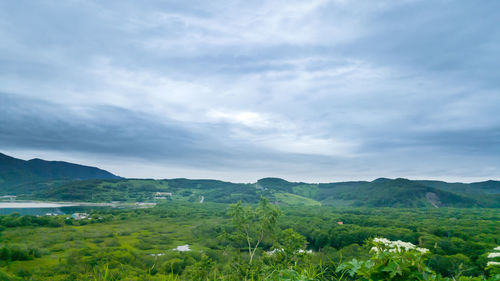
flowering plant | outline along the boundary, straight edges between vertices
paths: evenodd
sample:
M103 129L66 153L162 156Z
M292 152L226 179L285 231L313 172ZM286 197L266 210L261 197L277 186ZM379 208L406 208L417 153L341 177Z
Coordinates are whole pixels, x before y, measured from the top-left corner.
M391 241L385 238L376 238L371 241L372 247L370 251L374 253L369 261L359 261L355 259L339 266L338 271L346 271L349 275L357 280L439 280L435 273L425 265L426 254L430 251L427 249L417 247L411 243L400 241Z
M489 271L491 275L493 275L500 280L500 246L499 246L495 248L494 247L493 252L492 252L487 255L487 257L490 261L487 262L487 267L486 267Z

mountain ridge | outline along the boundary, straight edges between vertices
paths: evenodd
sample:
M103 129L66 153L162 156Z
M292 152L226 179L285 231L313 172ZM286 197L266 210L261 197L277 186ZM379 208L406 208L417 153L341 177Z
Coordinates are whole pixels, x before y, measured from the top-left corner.
M500 207L500 181L491 180L472 183L451 183L433 180L412 180L401 178L378 178L372 181L353 181L321 183L291 182L281 178L273 177L263 178L254 183L238 183L209 179L191 179L181 178L156 180L152 179L128 179L119 177L101 169L62 161L47 161L36 158L26 161L0 153L0 194L20 195L26 199L93 201L147 201L156 200L154 193L165 192L172 194L172 198L184 200L199 201L199 197L203 196L206 202L233 203L238 201L255 202L262 196L271 198L275 203L292 204L346 206L393 207Z
M23 186L24 191L27 187L23 185L33 184L40 183L38 182L60 180L65 181L95 179L122 179L122 178L100 168L82 165L61 161L48 161L37 158L26 160L18 159L0 152L0 193L16 192L16 187Z

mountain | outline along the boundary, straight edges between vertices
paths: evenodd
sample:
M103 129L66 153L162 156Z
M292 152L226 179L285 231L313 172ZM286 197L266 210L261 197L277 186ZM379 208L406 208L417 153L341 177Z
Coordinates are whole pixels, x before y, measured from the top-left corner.
M203 202L233 203L240 200L244 202L258 202L261 196L269 198L275 203L286 205L301 205L314 206L325 205L341 207L350 206L381 207L489 207L500 208L500 181L491 181L472 183L449 183L444 181L396 179L381 178L371 181L356 181L325 183L290 182L280 178L263 178L254 183L234 183L215 180L167 179L160 180L146 179L123 179L101 169L64 162L35 159L24 161L0 153L0 195L10 194L29 199L107 202L112 201L134 201L179 200L198 202L203 198Z
M449 191L456 192L470 193L472 194L476 193L491 194L500 194L500 182L491 180L482 182L470 183L471 184L461 183L449 183L441 181L421 180L417 182L427 186L430 186Z
M19 159L0 153L0 194L17 194L27 192L34 190L43 189L45 185L52 185L58 182L65 182L75 180L98 179L119 179L121 178L104 170L93 167L86 166L59 161L47 161L39 159L34 159L27 161Z
M406 179L393 179L395 180L386 179L373 181L365 185L356 192L352 192L343 196L351 199L358 200L357 204L360 205L375 207L423 207L430 206L437 207L446 206L463 207L480 205L480 203L473 199L463 195L453 193L436 188L424 185L420 183Z
M415 181L401 178L395 179L380 178L373 181L360 181L329 183L313 184L298 182L289 182L285 180L276 178L266 178L258 181L259 185L271 191L287 192L299 195L318 201L323 205L344 206L389 207L500 207L500 181L491 181L468 184L460 183L450 183L434 181Z
M235 183L213 180L167 179L160 180L146 179L88 180L66 182L61 184L39 190L33 193L31 199L108 202L113 201L138 201L175 200L197 202L203 197L205 202L230 203L241 201L251 203L258 202L261 196L270 198L272 202L284 205L331 206L344 207L353 206L376 207L403 207L407 208L420 207L500 207L500 194L494 194L488 193L483 190L491 191L495 184L478 183L471 186L483 186L483 188L477 188L475 193L469 191L465 192L460 189L454 192L423 184L421 181L414 181L406 179L378 179L370 182L366 181L360 181L314 184L299 182L290 182L277 178L266 178L258 181L254 184ZM170 194L162 199L155 199L157 192Z
M206 202L233 203L241 200L244 202L257 202L261 195L267 197L271 194L259 190L252 184L244 184L227 182L215 180L164 179L166 180L140 179L122 179L120 180L89 180L68 182L63 184L39 191L34 193L32 199L36 198L40 199L70 201L95 201L99 202L120 201L151 201L158 197L162 198L161 200L171 199L185 201L199 202L202 196ZM163 195L155 195L159 192L163 193Z

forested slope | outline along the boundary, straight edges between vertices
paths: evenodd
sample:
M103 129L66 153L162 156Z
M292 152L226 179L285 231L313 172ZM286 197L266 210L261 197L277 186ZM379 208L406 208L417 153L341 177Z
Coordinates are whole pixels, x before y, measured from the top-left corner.
M121 201L140 201L175 200L196 202L200 201L221 203L248 202L258 202L261 196L268 198L275 204L317 206L323 205L344 206L395 207L500 207L500 182L492 180L474 183L449 183L441 181L379 178L373 181L360 181L325 183L290 182L280 178L263 178L254 183L236 183L206 179L195 180L182 178L157 180L149 179L124 179L100 169L71 163L35 159L26 161L0 154L0 195L10 194L17 195L22 199L33 199L65 201L91 201L98 202ZM172 194L168 196L157 196L157 192Z
M205 202L232 203L239 201L248 202L257 202L261 196L267 197L276 204L317 206L321 205L344 206L391 207L500 207L500 193L491 193L491 187L486 191L477 188L476 192L440 188L417 181L413 181L405 179L378 179L371 182L346 182L323 184L310 184L301 182L295 183L275 178L260 179L256 184L235 183L213 180L168 179L161 180L145 179L93 180L74 181L59 183L50 182L51 186L29 193L23 194L20 198L35 199L73 201L95 201L99 202L116 201L154 201L159 198L155 195L158 191L172 194L161 199L167 200L198 202L203 198Z
M27 161L11 157L7 155L0 153L0 194L15 194L39 190L53 185L55 181L81 180L88 179L119 179L119 177L99 168L92 167L59 161L47 161L39 159L33 159ZM40 184L40 182L52 181L52 183Z

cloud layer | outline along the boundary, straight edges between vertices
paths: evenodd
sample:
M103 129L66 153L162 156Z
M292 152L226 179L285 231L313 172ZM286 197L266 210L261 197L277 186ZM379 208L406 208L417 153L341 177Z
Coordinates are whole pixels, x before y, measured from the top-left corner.
M500 57L500 21L495 13L500 7L495 0L480 3L448 1L319 1L152 1L141 3L134 1L8 1L0 4L0 149L15 156L69 160L103 167L123 176L164 178L179 177L208 177L239 181L253 181L266 175L313 182L388 177L432 178L468 181L498 177L500 170L500 80L498 69Z

